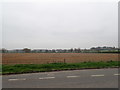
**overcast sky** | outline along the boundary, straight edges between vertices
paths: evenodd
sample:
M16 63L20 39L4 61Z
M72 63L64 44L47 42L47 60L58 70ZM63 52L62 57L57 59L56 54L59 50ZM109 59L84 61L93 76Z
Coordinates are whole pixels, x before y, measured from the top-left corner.
M112 1L110 2L103 2L105 1L99 2L86 2L70 0L53 1L53 0L50 1L46 0L45 1L41 0L38 2L33 2L35 1L27 2L7 2L7 1L2 4L2 14L3 18L2 23L2 30L3 28L2 34L3 48L12 49L21 48L25 48L25 47L33 49L36 48L46 48L50 49L55 48L89 48L95 46L118 46L118 9L117 2Z

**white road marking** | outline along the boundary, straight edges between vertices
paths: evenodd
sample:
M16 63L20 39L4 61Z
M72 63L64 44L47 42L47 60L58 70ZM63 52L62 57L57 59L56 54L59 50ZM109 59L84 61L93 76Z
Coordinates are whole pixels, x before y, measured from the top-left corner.
M72 71L60 71L63 72L74 72Z
M67 78L75 78L80 76L67 76Z
M46 75L50 76L53 76L55 74L52 73L50 73Z
M52 79L56 77L44 77L42 78L38 78L41 79Z
M27 80L24 78L20 79L8 79L8 81L12 81L23 80Z
M89 71L87 70L81 70L82 71ZM76 70L76 71L80 71L80 70Z
M101 77L105 75L102 74L100 75L90 75L93 77Z
M116 75L120 75L120 74L113 74Z

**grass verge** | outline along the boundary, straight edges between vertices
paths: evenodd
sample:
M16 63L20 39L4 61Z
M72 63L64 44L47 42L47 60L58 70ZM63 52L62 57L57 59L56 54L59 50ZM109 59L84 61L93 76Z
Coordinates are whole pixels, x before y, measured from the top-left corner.
M104 68L119 67L120 65L120 60L119 62L117 61L110 61L104 62L100 61L102 62L90 62L74 63L59 63L43 64L24 64L8 65L2 65L2 73L3 75L8 74L17 74L26 73L41 72L56 71L65 70L69 70L82 69L86 69L90 68L88 69L99 68Z

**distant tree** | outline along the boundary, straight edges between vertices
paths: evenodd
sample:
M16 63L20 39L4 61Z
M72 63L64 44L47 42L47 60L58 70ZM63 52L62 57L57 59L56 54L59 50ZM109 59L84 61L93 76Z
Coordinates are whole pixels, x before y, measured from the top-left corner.
M15 50L17 54L19 51L19 50Z
M66 53L67 50L65 49L64 48L63 53Z
M31 51L31 49L25 48L22 50L26 53L30 53Z
M74 52L77 53L77 49L75 47Z
M71 47L70 52L73 52L73 48L72 49Z
M2 53L6 53L8 50L4 48L2 48Z
M55 49L52 49L52 53L55 53L56 52Z
M80 53L81 51L80 47L79 49L78 47L77 52Z
M46 48L45 52L48 53L48 50Z

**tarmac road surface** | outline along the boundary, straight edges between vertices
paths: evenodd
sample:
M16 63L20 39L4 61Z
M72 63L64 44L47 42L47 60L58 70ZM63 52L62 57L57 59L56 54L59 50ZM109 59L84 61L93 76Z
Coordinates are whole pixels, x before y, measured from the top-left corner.
M35 73L24 74L14 75L3 75L2 78L2 88L118 88L118 77L120 74L118 72L118 68L110 68L106 69L90 69L78 70L62 71L51 72Z

